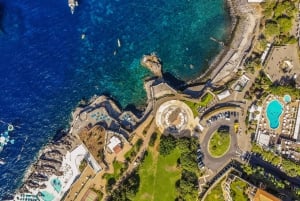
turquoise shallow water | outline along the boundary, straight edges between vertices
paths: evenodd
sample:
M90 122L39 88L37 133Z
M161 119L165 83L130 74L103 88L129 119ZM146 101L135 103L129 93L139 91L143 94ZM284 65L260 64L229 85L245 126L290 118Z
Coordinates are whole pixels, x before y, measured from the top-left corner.
M52 201L54 198L54 196L50 193L46 191L42 191L41 194L41 198L42 196L43 201Z
M229 17L225 9L223 0L180 0L168 1L156 0L150 1L142 0L138 1L130 0L81 0L75 14L71 15L66 0L58 1L10 0L0 0L0 69L0 120L13 123L19 127L9 135L16 141L14 145L8 144L0 154L6 163L0 167L0 200L7 199L21 183L23 175L29 164L33 162L40 148L52 139L56 132L63 128L68 124L70 113L82 97L90 98L94 94L109 94L124 107L129 104L139 105L144 104L146 95L143 86L143 79L151 74L140 65L140 59L143 54L155 51L161 58L164 64L164 70L183 80L191 79L200 75L210 61L220 50L219 45L208 38L213 37L223 41L228 37L229 23ZM5 130L7 126L0 123L0 132ZM119 38L121 42L121 48L116 44ZM85 40L80 38L85 33Z
M291 96L289 95L285 95L284 98L285 103L290 103L291 101Z
M279 127L280 123L280 117L283 111L283 107L281 103L277 100L273 100L268 104L266 112L267 113L267 117L269 122L270 128L275 129L277 129Z
M62 186L60 180L57 178L55 178L51 180L51 184L54 189L57 193L60 193Z

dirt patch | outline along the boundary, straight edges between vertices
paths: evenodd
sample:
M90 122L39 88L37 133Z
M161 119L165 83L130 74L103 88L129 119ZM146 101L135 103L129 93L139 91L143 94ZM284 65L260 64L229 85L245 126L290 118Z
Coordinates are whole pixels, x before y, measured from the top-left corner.
M100 165L101 161L102 162L101 157L103 154L103 150L105 143L105 139L106 131L102 126L98 125L95 126L89 130L86 128L81 130L81 131L79 134L79 136L82 141L85 145L89 151Z
M152 195L148 193L145 193L140 197L144 200L152 200L153 198L153 196Z
M169 166L165 167L165 170L169 172L174 172L178 171L178 168L175 166Z

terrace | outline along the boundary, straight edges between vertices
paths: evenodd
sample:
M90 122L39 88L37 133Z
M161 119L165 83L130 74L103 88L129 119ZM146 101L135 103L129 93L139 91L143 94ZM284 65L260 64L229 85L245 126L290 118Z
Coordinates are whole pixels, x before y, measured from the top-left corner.
M233 90L241 92L245 87L250 79L245 75L242 75L232 86Z
M297 44L290 44L292 45L281 46L272 48L272 49L266 61L265 71L268 75L268 76L272 81L273 82L285 82L295 78L299 77L300 73L300 65L298 53L297 48Z

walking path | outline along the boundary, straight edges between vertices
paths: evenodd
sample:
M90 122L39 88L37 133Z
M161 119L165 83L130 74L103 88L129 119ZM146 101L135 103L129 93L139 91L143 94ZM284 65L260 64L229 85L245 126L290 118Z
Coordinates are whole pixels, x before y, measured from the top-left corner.
M132 161L128 166L127 170L124 172L122 177L116 183L113 187L111 191L112 192L119 186L124 179L134 171L137 166L136 162L139 161L138 159L142 158L143 155L146 150L147 150L148 146L151 136L155 131L156 127L155 121L152 121L152 122L145 136L142 136L143 142L143 144L133 160ZM103 200L106 200L107 196L106 198Z

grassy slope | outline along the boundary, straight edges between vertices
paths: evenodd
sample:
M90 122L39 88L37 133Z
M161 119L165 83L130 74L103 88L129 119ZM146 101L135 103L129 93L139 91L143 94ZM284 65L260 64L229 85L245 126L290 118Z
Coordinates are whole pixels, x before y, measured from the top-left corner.
M200 106L204 107L208 105L213 99L213 95L211 93L207 93L201 98L200 102L196 103L188 101L184 101L191 109L195 117L198 116L198 109Z
M160 155L152 149L148 151L148 154L139 169L139 173L141 181L139 191L136 196L133 200L136 201L164 201L175 200L177 194L175 186L175 182L180 178L181 173L180 169L176 168L177 160L179 157L181 152L176 148L171 154L164 157Z

